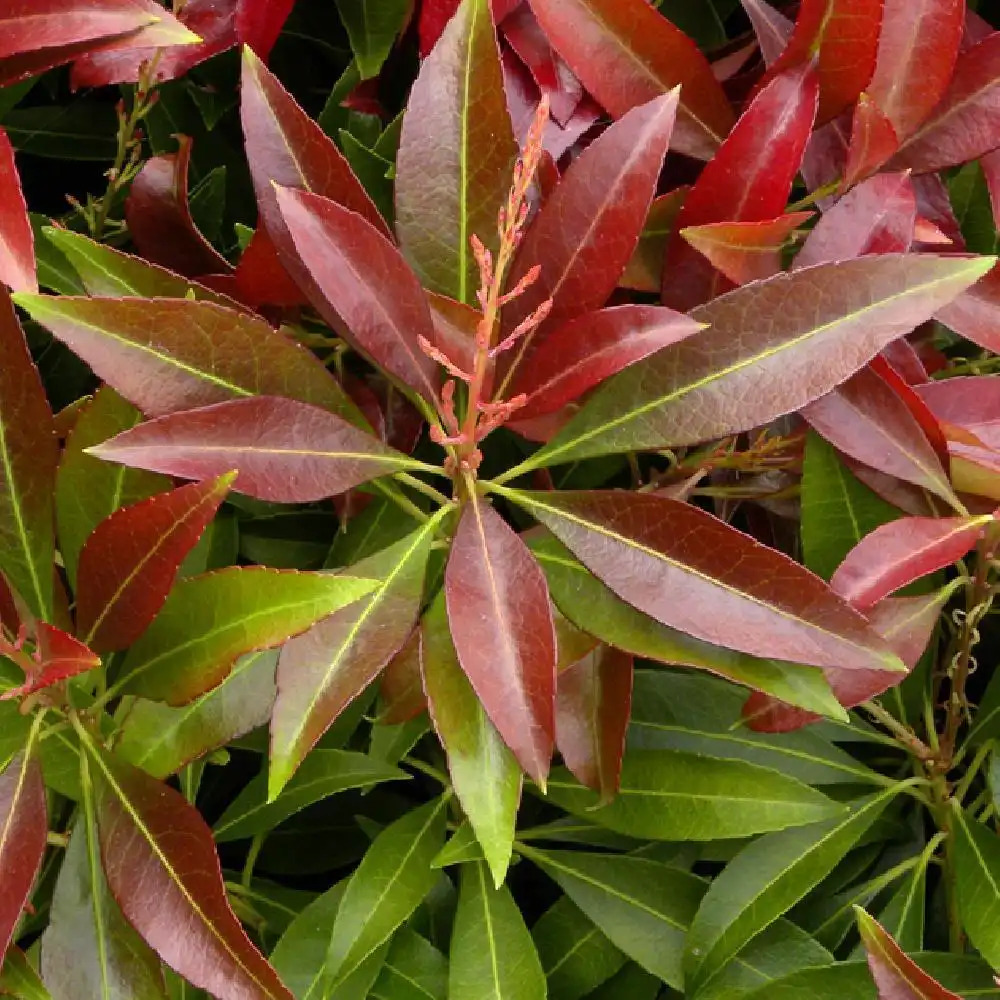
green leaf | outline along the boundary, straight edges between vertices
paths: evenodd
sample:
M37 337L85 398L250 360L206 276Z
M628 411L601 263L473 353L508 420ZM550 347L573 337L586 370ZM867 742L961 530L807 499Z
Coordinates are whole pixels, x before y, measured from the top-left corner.
M373 581L340 576L272 570L262 567L234 567L177 582L153 623L127 653L122 669L123 691L181 706L210 690L227 676L235 659L243 653L280 644L327 615L367 594L374 586Z
M921 950L924 941L925 902L927 891L926 879L929 857L926 851L918 864L893 894L879 914L879 921L895 939L903 950L909 953Z
M997 249L997 236L989 190L981 164L977 160L963 165L948 181L948 192L951 205L970 253L993 254Z
M781 831L753 841L735 857L712 883L692 924L685 956L685 982L690 990L697 991L751 940L790 908L830 872L878 817L900 787L896 786L883 792L854 802L846 815L799 829Z
M267 776L262 773L252 780L236 798L214 826L215 839L220 843L248 837L270 830L308 805L352 788L360 788L386 781L401 780L410 777L406 773L361 753L333 749L327 750L317 749L308 755L297 772L277 798L269 801L267 797Z
M620 833L641 838L676 841L700 841L736 838L813 823L842 814L844 808L796 779L745 761L708 758L680 751L662 750L637 750L625 755L619 793L610 804L596 808L601 797L573 781L565 769L557 769L548 783L548 797L566 810Z
M64 104L51 104L13 110L4 117L4 127L12 144L19 152L65 160L90 160L113 163L116 153L116 118L113 105L105 101L78 99Z
M637 963L629 962L623 969L589 996L587 1000L657 1000L661 992L661 980L642 969Z
M953 827L956 892L963 925L973 945L994 968L1000 968L1000 840L992 830L963 813L954 801L954 821Z
M478 863L463 866L459 899L451 945L448 1000L546 1000L546 980L533 942L515 902L506 886L493 889L487 865Z
M358 69L363 80L370 79L378 74L397 36L404 26L410 9L408 0L336 0L338 12L346 30Z
M807 567L828 581L846 555L862 538L881 525L899 517L901 512L889 504L863 484L846 468L834 447L811 430L806 440L801 491L802 515L801 529L804 561Z
M43 984L38 974L21 951L12 948L8 953L0 972L0 995L14 997L18 1000L52 1000L51 995Z
M448 963L444 955L423 937L405 926L395 934L381 973L368 996L369 1000L447 1000Z
M489 719L460 666L448 628L444 595L441 591L425 614L422 625L421 666L432 719L447 754L449 771L456 795L482 847L496 885L502 885L510 858L522 780L520 768Z
M466 820L454 833L432 862L432 867L439 869L462 863L486 861L480 844L470 823Z
M343 129L338 133L346 159L383 217L391 225L394 220L393 182L394 165L364 144L351 133Z
M60 294L71 295L83 294L85 290L79 276L65 255L45 237L51 229L49 217L31 212L29 216L34 240L37 278L40 286Z
M446 811L449 796L446 795L406 814L383 830L374 841L349 881L340 906L329 944L328 965L332 983L337 986L353 973L413 912L434 886L437 876L430 864L444 843Z

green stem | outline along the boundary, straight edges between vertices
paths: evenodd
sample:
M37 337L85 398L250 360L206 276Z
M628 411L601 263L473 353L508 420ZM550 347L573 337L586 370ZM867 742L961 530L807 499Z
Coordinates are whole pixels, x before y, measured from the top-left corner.
M395 474L394 478L399 482L424 495L431 499L440 506L444 506L449 505L452 501L443 494L431 486L416 477L404 472L400 472Z

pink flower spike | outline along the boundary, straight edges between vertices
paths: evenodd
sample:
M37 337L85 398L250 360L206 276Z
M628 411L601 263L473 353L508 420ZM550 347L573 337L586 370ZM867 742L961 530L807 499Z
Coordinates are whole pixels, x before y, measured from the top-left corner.
M546 299L523 321L517 326L507 338L490 351L490 357L494 357L499 354L511 349L519 339L531 332L545 319L551 310L553 303L552 299Z
M446 369L449 374L467 383L471 381L471 376L455 365L445 353L432 344L422 335L418 335L418 343L423 353Z
M541 266L536 264L522 277L514 287L503 295L500 300L500 304L504 305L523 294L530 286L536 282L540 275L541 271Z

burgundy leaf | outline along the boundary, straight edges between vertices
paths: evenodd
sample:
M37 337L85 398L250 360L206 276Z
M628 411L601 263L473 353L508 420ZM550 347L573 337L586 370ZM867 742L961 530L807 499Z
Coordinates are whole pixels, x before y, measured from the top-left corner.
M912 344L904 338L900 338L887 345L879 355L893 369L911 386L918 386L927 384L930 380L927 368L920 354Z
M680 230L713 222L761 222L782 215L815 119L819 84L816 72L807 64L777 75L755 98L688 193L678 215L674 234L669 243L664 264L662 296L664 304L685 312L733 286L681 236Z
M251 942L229 905L211 831L198 812L179 792L103 750L88 737L83 739L86 767L96 792L98 831L103 866L110 890L129 922L164 961L190 983L224 1000L294 1000L270 965Z
M854 108L849 146L844 171L842 188L849 188L876 171L898 151L899 139L892 123L869 95L863 92Z
M1000 351L1000 266L996 266L989 273L947 305L937 311L935 317L962 337L995 353Z
M13 291L37 292L38 288L35 274L34 240L15 163L13 149L5 132L0 128L0 285L6 284Z
M915 391L942 423L955 425L972 433L987 447L1000 450L1000 375L987 376L961 377L931 381L915 387Z
M240 300L256 308L263 304L282 306L297 306L306 302L304 295L282 264L277 251L266 229L262 226L258 226L245 249L241 255L232 278L236 294Z
M897 253L908 249L912 240L916 215L916 200L911 181L906 173L876 175L856 186L823 215L806 240L792 267L798 268L871 254Z
M359 215L323 197L305 192L280 188L276 190L279 210L300 261L313 279L307 289L316 308L331 325L343 330L349 341L383 368L430 401L436 397L439 380L438 366L420 348L418 337L434 342L435 330L427 300L416 278L394 245Z
M327 411L289 399L261 396L185 411L151 420L87 451L99 458L183 478L205 480L238 470L238 491L264 500L289 503L309 502L339 494L367 480L409 468L424 468L422 464L384 446L380 441Z
M765 64L769 67L778 60L788 43L794 30L795 24L764 0L740 0L752 24Z
M418 28L420 56L425 59L439 39L445 27L457 11L461 0L421 0ZM491 0L491 6L495 23L499 23L517 7L521 0Z
M508 395L513 397L524 393L527 402L515 412L518 421L554 412L625 367L702 329L702 325L688 317L663 307L631 304L619 306L586 314L559 327L544 339L532 356L530 365L521 366L511 384Z
M237 0L235 19L235 29L239 43L250 47L260 59L266 61L294 5L295 0Z
M449 626L460 663L490 719L527 773L543 788L548 774L555 732L556 647L547 586L544 575L522 540L486 502L473 495L465 505L447 563L445 585Z
M653 199L644 227L632 256L619 282L620 287L658 294L662 283L664 257L668 240L675 227L677 216L690 187L685 185Z
M913 386L887 359L887 355L879 355L871 361L870 367L882 380L888 384L895 394L907 407L920 426L935 452L943 468L948 469L948 444L941 425L929 407L915 391Z
M38 668L26 678L25 684L0 694L0 700L7 700L28 695L100 666L102 661L91 649L63 631L47 623L41 622L37 624L36 646L34 658Z
M188 485L116 511L96 528L83 547L79 561L76 616L77 632L89 646L101 652L127 648L140 636L164 604L181 563L211 521L236 476L231 473L210 481Z
M602 802L609 802L618 791L626 731L629 720L632 688L633 658L628 654L606 646L601 646L561 672L558 677L556 704L556 744L568 769L582 784L600 793Z
M681 93L677 110L678 126L673 146L680 152L705 160L711 157L733 124L731 107L706 58L682 32L644 0L530 0L530 5L550 41L591 94L616 118L680 85Z
M391 658L382 674L379 687L381 706L379 722L385 725L396 725L404 723L416 717L427 708L427 698L423 689L420 668L420 628L414 630L410 637L396 655Z
M48 824L45 788L40 763L32 745L25 752L17 754L0 774L0 885L4 886L0 899L0 963L10 945L15 927L27 902L45 851Z
M154 157L147 160L131 185L124 209L129 231L141 254L153 262L181 274L191 276L230 271L231 267L198 230L190 213L187 194L191 141L187 136L178 136L178 153Z

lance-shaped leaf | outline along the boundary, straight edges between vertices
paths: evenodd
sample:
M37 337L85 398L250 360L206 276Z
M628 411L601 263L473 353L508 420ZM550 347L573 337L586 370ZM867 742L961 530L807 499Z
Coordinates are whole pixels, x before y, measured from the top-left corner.
M159 417L89 449L88 453L109 461L189 479L209 479L236 469L239 492L265 500L280 502L308 502L339 494L367 480L407 469L424 469L423 464L389 448L329 411L288 399L265 396L231 401Z
M995 450L1000 448L1000 376L985 376L948 378L916 386L915 390L941 424L949 424L970 432L985 445Z
M752 25L765 65L769 67L779 59L794 32L795 24L765 0L741 0L742 5Z
M420 335L433 344L435 331L428 302L414 274L391 242L361 216L328 199L306 192L277 188L278 208L301 262L314 280L310 289L319 289L320 297L312 297L312 303L332 326L342 327L352 343L385 370L430 400L435 398L439 381L438 366L419 347Z
M228 272L233 268L214 248L198 229L191 215L188 199L188 174L192 142L188 136L178 137L178 153L153 157L146 161L132 182L125 204L125 212L129 232L142 255L162 266L182 274L196 275Z
M779 74L756 96L686 196L664 261L662 301L684 312L733 287L681 236L681 229L716 222L760 222L777 217L783 212L815 120L819 88L818 76L812 66L806 64Z
M907 173L897 174L881 174L864 181L835 203L819 220L796 256L793 267L799 268L871 254L899 253L908 250L913 239L917 211L916 198L912 183Z
M509 497L547 526L592 572L622 598L657 621L701 639L755 655L848 669L897 669L898 661L869 627L863 617L832 592L824 582L787 557L759 543L698 508L667 497L611 491L546 493L509 492Z
M134 643L163 606L180 566L214 516L236 475L230 473L213 480L188 485L116 511L97 527L84 546L80 556L76 616L77 632L88 645L100 652L123 649Z
M965 5L961 0L922 0L917 5L907 0L884 0L882 26L874 75L866 91L890 121L899 140L905 140L917 130L942 98L951 80L962 37Z
M249 46L261 59L266 60L284 25L294 5L294 0L241 0L237 5L235 17L235 29L240 43Z
M170 488L170 481L156 474L100 461L86 453L86 449L138 424L141 419L139 411L105 385L96 394L80 415L64 447L56 478L55 502L60 552L71 583L75 587L79 557L86 540L97 526L121 506L129 506Z
M394 934L383 968L373 989L374 996L382 995L399 1000L417 999L444 1000L447 994L448 962L442 953L423 936L407 927Z
M505 200L517 151L506 102L496 37L488 0L464 0L423 65L408 99L401 133L396 172L396 227L403 250L424 286L468 304L474 301L480 279L469 241L476 234L488 248L496 249L496 213Z
M963 337L991 351L1000 348L1000 336L998 332L998 318L1000 314L1000 270L995 269L947 305L936 312L934 317Z
M906 403L869 365L826 395L804 408L803 415L814 429L842 452L879 471L919 486L954 504L954 493L936 450Z
M403 815L378 835L353 873L342 898L330 940L327 965L333 989L348 977L406 920L435 885L439 874L430 864L444 843L448 796L443 796Z
M961 1000L960 996L947 989L922 969L902 949L882 925L857 905L855 909L858 928L865 951L870 972L878 991L879 1000Z
M35 743L31 739L27 748L15 756L0 773L0 882L4 887L0 902L0 961L6 952L40 867L45 849L48 824L45 789Z
M81 756L81 770L84 798L54 889L48 927L43 935L41 966L46 986L61 1000L96 998L103 1000L165 1000L166 992L160 961L126 920L110 892L101 865L97 824L86 756Z
M963 812L956 801L952 805L955 864L956 893L963 926L973 945L995 969L1000 962L1000 881L996 875L1000 861L1000 841L994 831Z
M280 644L341 607L367 594L374 585L373 581L351 577L275 570L262 567L233 567L178 582L152 624L128 652L121 671L125 689L132 693L177 705L185 704L219 684L229 673L235 659L242 654Z
M449 625L461 666L491 720L526 772L544 788L553 747L555 730L556 646L545 575L520 537L488 504L475 495L466 503L453 541L445 573L445 588Z
M518 420L555 412L620 370L702 329L696 321L664 307L631 304L590 312L555 329L545 336L531 356L531 362L518 368L507 394L512 398L520 394L527 396L527 402L515 412Z
M488 717L460 665L449 630L444 594L440 592L423 618L421 630L421 669L432 720L447 754L449 771L456 795L482 847L496 885L503 884L510 858L522 778L517 762Z
M686 989L697 992L747 943L776 920L832 871L881 814L898 789L894 787L854 802L844 814L817 824L779 832L757 839L742 849L710 886L693 921L687 941L684 968Z
M559 673L556 706L556 744L567 767L580 782L599 793L603 802L611 801L618 788L625 735L629 720L633 664L631 655L602 646Z
M849 188L876 171L895 154L899 147L899 138L890 120L866 93L861 93L854 110L846 162L843 169L842 189Z
M673 91L627 113L580 154L533 220L520 246L509 278L512 284L522 279L535 264L542 268L538 280L504 310L505 329L511 330L546 300L552 298L551 310L536 334L528 334L517 353L519 361L533 339L542 344L544 335L572 319L600 308L614 290L633 253L647 217L673 127L678 97Z
M94 790L101 856L109 888L131 925L169 966L194 985L203 988L222 1000L245 1000L250 997L272 1000L292 1000L291 994L247 936L227 902L220 866L210 831L198 812L175 790L103 751L89 735L81 734L82 752L86 754Z
M992 514L975 517L931 518L904 517L881 526L869 534L848 554L831 578L831 587L855 607L866 610L894 591L961 558L974 546L993 519Z
M459 900L451 943L448 990L449 1000L543 1000L547 996L545 976L533 942L518 908L506 886L490 887L486 865L478 861L462 866Z
M930 173L952 165L976 159L995 148L994 140L1000 120L1000 35L993 33L959 55L947 89L933 111L917 131L912 134L889 164L892 169L910 169L918 173Z
M3 400L3 411L0 415L0 569L34 615L49 620L53 612L54 552L54 509L53 498L58 451L52 414L37 370L32 360L22 329L6 292L0 288L0 396Z
M381 676L379 690L380 710L378 718L380 724L388 726L400 725L417 717L427 708L427 699L423 689L420 667L420 631L417 627L401 648L388 662Z
M277 651L260 651L239 658L229 675L217 687L187 705L175 708L156 702L137 698L124 723L115 749L118 754L157 778L165 778L205 754L232 741L266 723L270 717L276 693L275 682Z
M35 272L35 260L33 235L14 159L14 152L6 133L0 128L0 284L6 285L13 291L37 292L38 288Z
M744 431L804 406L850 376L888 343L914 328L990 269L994 259L886 255L807 268L739 288L693 311L691 316L711 327L628 368L599 389L583 408L544 448L501 478L508 479L537 467L618 451L696 443ZM759 324L761 315L769 316L768 324Z
M0 695L0 701L31 694L101 665L100 658L84 644L56 627L40 621L36 627L36 646L33 659L37 664L37 671L29 675L23 685L8 690Z
M599 103L618 119L631 109L680 86L677 133L674 142L675 150L703 160L710 159L734 122L731 107L706 58L688 37L643 0L531 0L531 7L550 42Z
M338 611L286 645L280 655L277 679L278 693L271 721L269 796L275 797L310 749L346 706L365 689L407 640L420 610L426 566L440 515L396 543L350 567L349 573L379 581L366 597Z
M264 320L224 308L214 303L181 299L109 299L17 295L14 301L81 357L101 378L150 417L255 394L285 396L352 415L355 409L336 381L313 354L269 326Z

